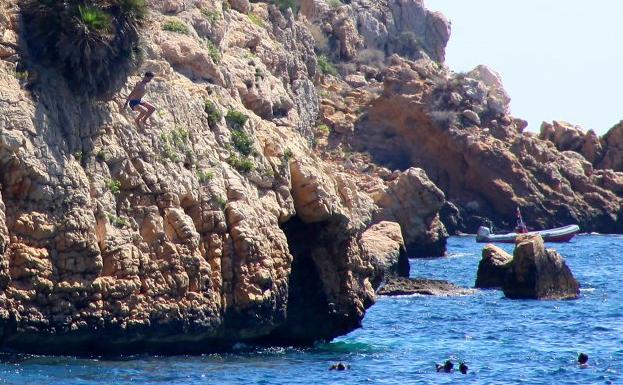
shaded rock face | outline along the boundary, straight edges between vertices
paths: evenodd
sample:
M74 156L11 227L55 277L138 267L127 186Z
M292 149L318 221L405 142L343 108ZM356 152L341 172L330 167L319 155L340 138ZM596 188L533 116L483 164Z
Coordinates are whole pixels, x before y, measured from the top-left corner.
M487 244L482 252L482 258L479 263L475 285L476 288L500 288L503 286L507 272L510 266L510 263L513 257L502 249L492 244Z
M372 226L361 234L360 242L364 255L368 255L372 264L376 270L375 277L372 281L373 287L376 288L383 282L392 277L409 277L410 266L402 234L401 227L398 223L394 222L383 221Z
M153 0L141 37L146 53L141 70L157 73L145 98L158 108L148 129L135 127L131 113L121 107L129 88L119 90L115 99L95 103L69 90L63 79L29 61L28 51L19 48L19 9L17 1L2 0L0 7L0 58L0 347L40 353L130 353L134 352L191 353L223 349L238 341L278 343L309 343L317 339L329 339L358 327L367 309L374 301L374 290L387 276L406 273L403 233L426 242L428 234L443 234L436 212L440 195L426 179L405 175L406 190L381 177L349 170L313 152L307 141L320 111L314 81L318 76L313 41L304 23L266 3L238 1L230 11L220 1L191 3ZM413 199L379 206L376 193L395 190L423 196L432 202L419 219L379 215L384 211L400 212L414 207ZM248 116L248 120L235 129L223 117L229 110ZM171 17L187 26L186 34L162 28ZM263 21L265 28L249 22L247 9ZM251 152L240 148L240 134L249 139ZM27 75L16 72L16 61L25 66ZM140 78L139 73L128 80L131 88Z
M603 149L601 153L601 158L597 157L594 161L597 168L606 169L611 169L615 171L623 171L623 122L620 122L608 131L601 139L601 145Z
M410 168L388 184L388 188L383 192L374 195L375 201L382 210L376 215L379 220L394 220L400 224L404 235L408 255L412 257L431 257L440 256L445 253L445 247L448 236L446 229L439 219L439 212L445 201L444 193L429 180L425 172L420 169Z
M423 169L433 183L443 191L446 199L458 209L459 213L452 213L449 207L446 214L453 219L455 230L474 233L481 218L489 218L497 228L513 228L516 207L521 207L526 222L537 229L576 223L585 231L623 232L623 220L618 173L596 172L591 164L579 154L571 151L558 151L550 141L541 140L528 133L522 133L524 123L514 119L505 112L504 99L493 87L496 82L479 80L468 75L454 75L428 60L409 62L394 56L384 71L384 89L356 125L353 144L356 149L369 152L374 160L393 169L406 169L415 166Z
M542 139L551 141L560 151L573 151L578 153L582 156L595 167L597 173L609 170L618 172L623 171L623 123L620 123L611 128L607 133L600 137L592 130L585 132L580 126L574 126L570 123L554 121L552 124L544 122L541 127L541 132L539 136Z
M565 299L574 299L579 297L579 285L565 262L563 257L554 250L545 248L542 238L538 236L529 236L518 239L514 253L513 259L508 268L504 283L502 288L506 297L513 299L550 299L554 300Z
M301 5L301 14L310 20L320 24L327 35L337 41L339 57L349 60L354 59L360 49L374 49L383 52L387 55L397 53L409 58L429 57L433 60L441 62L445 61L445 48L450 36L450 23L442 14L430 11L426 9L422 0L391 0L387 1L355 0L347 2L336 10L331 7L325 0L302 0Z
M553 121L552 124L545 122L541 125L541 131L539 135L540 139L552 141L559 151L574 151L579 153L592 164L599 162L603 159L603 147L595 132L591 130L585 133L580 127L574 126L567 122Z
M453 296L474 294L474 290L457 287L457 286L447 281L440 280L412 279L399 278L389 280L386 284L379 289L378 294L384 296L412 295L414 294L436 296Z

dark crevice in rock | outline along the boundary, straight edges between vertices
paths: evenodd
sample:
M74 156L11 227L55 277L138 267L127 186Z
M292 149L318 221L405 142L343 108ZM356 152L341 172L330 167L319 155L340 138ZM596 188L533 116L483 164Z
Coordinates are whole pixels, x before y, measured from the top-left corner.
M339 254L334 251L343 249L340 239L345 230L339 220L333 220L309 224L303 222L299 217L295 216L281 226L288 239L288 244L293 257L291 272L289 279L288 308L286 322L262 341L274 344L297 345L309 345L319 340L329 340L339 335L345 334L360 326L360 320L349 312L340 311L337 304L327 297L327 284L337 282L327 282L334 278L338 280L339 268L333 256ZM333 270L335 277L328 275L328 270ZM340 260L345 257L340 254Z

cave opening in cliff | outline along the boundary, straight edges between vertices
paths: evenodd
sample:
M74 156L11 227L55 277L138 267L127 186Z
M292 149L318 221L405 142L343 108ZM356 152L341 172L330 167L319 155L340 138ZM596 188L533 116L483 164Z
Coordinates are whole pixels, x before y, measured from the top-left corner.
M289 280L287 318L285 324L280 327L270 336L271 342L301 345L311 344L320 335L326 334L330 330L318 330L329 327L326 319L328 303L324 290L318 264L314 257L318 258L318 251L324 248L323 234L330 225L328 221L316 223L304 223L299 216L295 216L280 226L287 238L289 248L293 258Z

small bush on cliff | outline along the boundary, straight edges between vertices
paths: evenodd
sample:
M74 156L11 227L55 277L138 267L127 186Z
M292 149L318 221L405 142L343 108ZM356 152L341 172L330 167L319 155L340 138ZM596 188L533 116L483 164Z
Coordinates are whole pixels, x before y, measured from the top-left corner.
M128 227L129 226L128 222L124 219L113 214L107 213L107 218L110 223L115 227L120 228Z
M254 141L252 136L245 132L241 130L234 130L231 132L232 136L232 140L235 148L243 155L248 156L253 152L253 147Z
M394 52L404 56L412 58L418 56L419 49L422 47L419 40L415 33L411 31L404 31L398 35L390 38L390 44L394 46Z
M329 6L333 8L337 8L343 5L342 1L340 0L328 0L327 2Z
M261 28L264 28L265 26L264 22L260 17L255 14L249 12L248 17L252 23Z
M23 17L24 33L32 58L46 70L51 69L58 71L75 93L91 97L102 97L109 96L125 83L127 76L135 67L140 59L140 51L138 47L139 36L138 31L147 10L144 0L67 0L63 1L49 0L23 0L20 9Z
M205 42L206 46L208 50L208 54L214 63L217 64L220 62L221 58L220 50L219 49L215 43L208 39L206 39Z
M300 7L299 3L295 0L273 0L273 3L283 12L284 12L288 9L292 9L293 14L294 13L298 13Z
M235 154L231 154L227 162L233 167L239 171L244 172L249 172L255 169L255 165L253 162L253 160L245 156L240 157Z
M185 23L180 20L175 19L171 19L162 24L162 29L166 31L174 32L184 34L188 34L191 32L190 31L188 27Z
M228 203L227 198L219 195L218 197L217 195L214 199L218 206L221 210L225 210L227 203Z
M227 123L231 128L241 130L248 120L248 116L243 113L233 109L230 109L225 117Z
M329 39L320 27L312 23L307 22L306 25L307 28L314 40L315 44L315 48L317 53L325 53L329 52Z
M223 116L221 111L219 109L213 102L209 100L205 100L204 103L204 110L208 116L208 122L210 126L210 127L214 128L221 120Z
M212 171L208 171L200 170L201 169L197 170L197 175L199 183L203 184L213 179L214 178L214 174Z
M321 124L317 126L317 131L322 134L327 135L329 135L331 132L331 128L326 124Z
M181 127L177 126L175 129L168 133L163 133L160 135L162 159L166 159L175 162L179 162L182 158L181 154L187 154L191 151L188 147L189 139L189 131Z
M102 162L106 161L107 155L105 151L103 150L99 150L96 154L96 160L100 162Z
M458 122L458 115L455 111L447 110L437 110L429 112L429 115L433 123L446 130L447 130L455 126Z
M222 16L220 12L216 10L211 10L206 8L202 8L201 12L212 25L214 25L220 20Z
M288 149L285 149L282 156L285 161L285 162L289 162L293 157L294 156L293 153L291 149L287 148Z
M326 55L320 55L317 60L318 66L321 72L325 75L327 75L338 76L338 72L334 66L330 61Z
M121 190L121 182L117 180L112 179L108 179L105 183L107 188L115 195L119 194Z

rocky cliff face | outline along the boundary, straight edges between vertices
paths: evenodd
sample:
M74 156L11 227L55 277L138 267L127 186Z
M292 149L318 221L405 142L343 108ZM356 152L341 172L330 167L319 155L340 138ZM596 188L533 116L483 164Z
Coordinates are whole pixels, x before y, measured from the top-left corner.
M442 65L450 28L443 16L427 11L421 0L348 1L302 0L299 13L287 8L288 1L149 0L147 11L138 24L121 14L140 2L109 0L97 9L76 7L79 2L0 1L0 348L51 353L160 351L167 353L211 351L242 341L305 345L317 339L329 339L358 327L379 286L387 276L406 273L406 256L442 256L448 234L441 218L453 230L472 230L486 217L503 226L513 219L515 205L523 206L526 219L541 227L574 221L588 230L620 230L621 172L597 169L571 147L559 152L553 143L521 132L525 123L508 115L509 100L496 73L484 67L458 76ZM146 99L158 107L149 127L138 128L122 102L143 71L157 73ZM74 25L56 24L31 12L56 6ZM50 27L61 28L62 44L38 50ZM44 56L61 47L75 48L54 54L72 67L90 69L76 73ZM115 68L107 58L108 51L123 65ZM138 34L122 34L138 26Z
M410 245L433 243L443 253L446 234L437 214L445 195L417 168L383 179L374 165L366 172L344 167L344 159L324 157L309 146L320 111L316 86L323 76L319 71L309 23L266 2L153 0L139 34L143 60L135 75L147 70L157 73L146 99L158 107L150 127L137 129L130 112L121 108L128 88L117 90L113 98L95 99L70 88L62 72L44 65L32 53L33 36L23 27L22 11L16 0L0 0L0 333L3 348L46 353L161 351L166 353L211 351L237 342L312 343L315 339L329 339L358 327L366 309L374 302L374 291L387 275L405 274L404 232ZM356 3L330 11L343 25L331 32L344 42L339 51L348 56L347 34L339 29L358 26L366 30L376 20L378 44L397 50L388 40L395 30L421 34L421 49L441 59L447 32L440 18L425 11L419 1L379 2L365 27L358 25ZM127 79L130 87L139 80L138 75Z
M573 151L559 150L550 142L522 132L526 124L508 114L508 99L495 73L482 66L467 74L455 74L426 58L413 63L394 56L382 74L384 80L382 90L356 124L352 138L355 148L369 152L376 161L395 169L402 169L416 165L424 169L434 183L441 188L450 202L443 210L445 224L453 230L474 231L480 225L490 220L500 227L513 228L515 207L521 207L526 220L537 229L576 222L585 231L620 232L623 228L620 188L621 174L608 170L598 170L584 157Z

